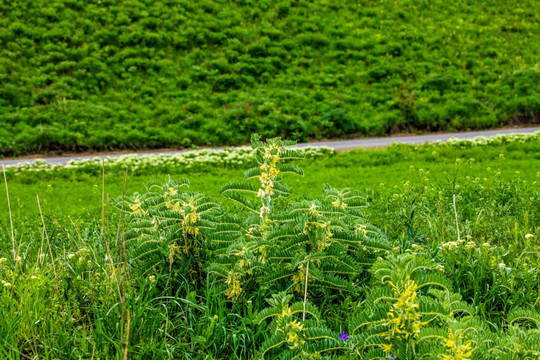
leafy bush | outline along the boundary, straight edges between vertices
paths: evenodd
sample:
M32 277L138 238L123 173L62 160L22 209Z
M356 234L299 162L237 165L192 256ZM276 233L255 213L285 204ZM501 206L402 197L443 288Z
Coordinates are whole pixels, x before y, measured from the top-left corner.
M533 359L539 342L540 316L531 304L538 296L536 292L519 302L505 302L503 293L490 292L489 297L477 302L481 289L471 290L487 276L491 288L500 290L514 287L518 278L525 282L518 293L530 287L537 288L538 269L513 275L517 270L495 262L503 260L517 264L515 255L501 254L491 247L460 239L442 244L427 244L409 228L409 241L398 245L370 223L362 210L367 204L364 194L348 189L337 190L327 186L321 199L286 200L291 190L281 182L283 174L303 175L298 167L282 162L302 156L286 147L292 143L273 138L264 143L256 135L252 139L258 166L246 171L245 177L259 182L232 182L223 187L222 194L245 210L228 211L202 195L183 191L173 182L130 200L131 251L129 256L139 277L153 270L168 277L168 287L176 281L171 274L188 276L193 273L184 268L193 262L189 253L205 254L207 277L233 305L251 309L253 302L267 296L267 306L248 316L244 320L266 335L251 356L262 358L297 358L336 357L346 359L353 357L414 359L419 356L435 359L482 359L488 354L497 359L511 358L516 350L510 343L519 344L519 356ZM518 251L522 261L536 261L521 247ZM528 233L526 249L538 248L529 241L535 236ZM192 286L201 291L203 282L191 280ZM477 263L487 261L487 274ZM435 190L426 195L444 199ZM470 273L475 273L475 279L463 280ZM413 189L407 186L401 200ZM199 239L197 243L190 242L191 236ZM156 214L157 207L165 211ZM178 246L177 238L184 239ZM455 293L454 286L463 294Z

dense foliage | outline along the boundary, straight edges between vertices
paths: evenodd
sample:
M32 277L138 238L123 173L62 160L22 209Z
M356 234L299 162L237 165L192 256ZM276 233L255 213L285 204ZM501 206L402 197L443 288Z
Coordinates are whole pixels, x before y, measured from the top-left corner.
M236 206L188 189L188 180L149 183L145 191L115 200L118 211L103 207L103 218L89 224L79 224L71 220L66 224L42 217L42 226L31 230L18 223L0 234L0 310L3 320L0 324L0 354L6 358L78 359L83 358L182 359L445 359L537 359L540 355L540 287L539 278L540 194L536 181L531 185L516 175L504 181L499 170L489 178L469 177L456 181L461 167L475 159L455 159L453 172L435 182L429 171L410 167L411 179L387 194L323 187L322 196L289 198L291 190L283 181L285 176L303 175L303 170L288 161L302 156L286 146L292 144L275 138L264 143L253 137L257 166L244 172L246 180L226 183L220 192Z
M474 129L521 122L537 122L540 105L540 81L539 56L540 8L535 0L516 3L496 1L371 1L283 0L279 1L227 0L168 0L164 1L132 0L28 0L0 2L0 156L48 150L71 150L170 147L245 143L254 130L266 137L283 136L296 140L351 135L382 135L402 131Z

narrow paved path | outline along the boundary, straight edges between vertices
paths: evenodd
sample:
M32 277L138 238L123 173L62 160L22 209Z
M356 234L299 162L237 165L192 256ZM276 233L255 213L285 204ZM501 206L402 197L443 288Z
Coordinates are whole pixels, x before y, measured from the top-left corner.
M394 143L419 144L427 142L446 141L453 137L460 139L470 139L481 136L486 137L490 137L501 134L532 133L540 130L540 127L532 127L528 128L506 129L452 133L411 136L403 136L349 140L315 142L298 144L297 147L316 146L325 146L340 150L362 147L366 148L373 147L383 147L388 146ZM127 155L129 154L113 154L111 155L90 155L82 156L60 157L40 158L40 160L44 160L52 164L64 164L72 160L79 160L97 158L118 157ZM26 162L32 162L36 159L26 158L21 159L5 160L0 160L0 166L11 166ZM169 155L188 152L194 150L181 150L170 152L150 152L138 153L139 156L148 155ZM224 148L217 148L214 150L221 150Z

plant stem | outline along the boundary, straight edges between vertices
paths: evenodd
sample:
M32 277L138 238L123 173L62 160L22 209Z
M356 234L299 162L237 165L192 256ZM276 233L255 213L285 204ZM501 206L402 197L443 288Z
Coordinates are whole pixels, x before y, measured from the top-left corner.
M456 196L457 195L453 194L453 204L455 215L456 224L457 232L457 237L458 243L460 240L460 232L459 228L458 217L456 205Z
M36 195L39 211L42 222L43 228L47 242L50 256L51 256L51 259L55 276L55 289L57 289L57 279L58 279L55 265L55 261L53 255L51 246L46 227L43 216L42 211L40 204L39 197L40 196Z
M18 261L16 251L14 239L14 231L13 227L12 214L10 204L9 192L8 187L6 174L4 165L2 166L5 183L6 193L10 222L11 238L13 254L15 265L15 270L17 267Z
M307 298L308 281L309 267L309 261L308 259L306 267L305 286L304 293L303 312L303 321L305 321L306 306Z

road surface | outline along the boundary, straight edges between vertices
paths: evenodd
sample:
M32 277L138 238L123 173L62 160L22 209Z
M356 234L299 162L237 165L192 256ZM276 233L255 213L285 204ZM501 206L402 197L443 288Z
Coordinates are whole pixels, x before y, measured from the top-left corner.
M532 133L540 130L540 127L532 127L528 128L506 129L453 133L437 134L411 136L403 136L376 138L330 141L303 143L295 145L299 147L314 146L325 146L339 150L350 149L358 147L368 148L373 147L383 147L388 146L394 143L417 144L439 141L446 141L453 137L459 139L470 139L481 136L486 137L490 137L501 134ZM98 155L72 156L41 158L40 159L52 164L65 164L72 160L80 160L97 158L118 157L128 155L128 153L120 154ZM20 158L22 159L0 160L0 166L11 166L27 162L32 162L36 159L28 158ZM136 153L140 156L147 155L170 155L187 152L194 150L181 150L169 152L150 152ZM221 150L224 148L216 148L216 150Z

